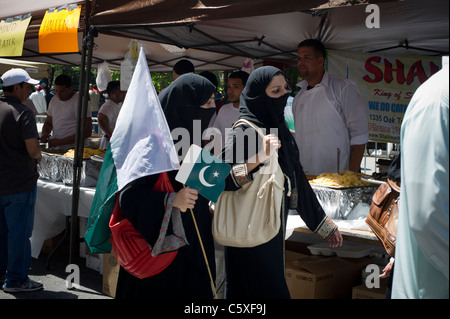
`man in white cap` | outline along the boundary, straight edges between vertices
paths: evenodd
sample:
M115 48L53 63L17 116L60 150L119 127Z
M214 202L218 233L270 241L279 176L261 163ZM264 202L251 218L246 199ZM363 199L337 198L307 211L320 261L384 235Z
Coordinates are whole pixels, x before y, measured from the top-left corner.
M0 244L0 282L5 292L35 291L43 288L42 284L31 280L28 276L31 263L31 253L30 238L32 234L38 177L37 166L42 157L38 138L39 138L34 115L31 110L23 104L27 99L30 91L29 84L36 85L38 81L31 79L27 72L21 69L11 69L0 76L3 83L3 94L0 98Z

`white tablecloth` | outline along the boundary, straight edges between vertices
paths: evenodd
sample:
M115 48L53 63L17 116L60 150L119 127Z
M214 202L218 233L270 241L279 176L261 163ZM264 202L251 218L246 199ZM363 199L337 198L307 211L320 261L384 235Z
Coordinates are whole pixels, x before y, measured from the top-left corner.
M66 216L71 216L72 210L72 194L73 190L72 186L67 186L62 183L52 182L39 179L37 185L37 196L35 208L34 226L31 241L32 258L38 258L44 241L61 233L65 227L65 220ZM88 217L95 192L95 188L80 187L80 195L78 213L78 217ZM356 216L355 220L334 220L340 228L369 230L361 216ZM295 228L306 226L298 214L288 215L286 238L287 239L291 236ZM368 207L363 207L365 212L365 217L368 212Z
M32 258L38 258L43 244L45 240L53 237L61 233L65 227L65 220L66 216L71 216L72 212L72 196L73 190L72 186L67 186L62 183L49 182L44 180L39 179L37 183L37 196L35 208L34 226L31 241ZM78 217L88 217L95 192L95 188L80 187L80 194L78 212Z

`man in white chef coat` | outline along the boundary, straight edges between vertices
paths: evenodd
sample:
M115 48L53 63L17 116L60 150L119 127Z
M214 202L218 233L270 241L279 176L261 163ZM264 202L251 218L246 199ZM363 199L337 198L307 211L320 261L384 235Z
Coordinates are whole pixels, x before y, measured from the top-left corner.
M298 44L298 60L297 64L302 81L296 85L301 87L293 102L293 111L295 123L295 138L300 151L300 160L306 174L313 175L318 175L324 172L334 173L348 169L359 173L361 161L364 153L365 145L368 141L368 125L365 107L361 99L359 90L352 81L332 75L325 71L324 65L326 52L324 46L320 41L313 39L308 39Z

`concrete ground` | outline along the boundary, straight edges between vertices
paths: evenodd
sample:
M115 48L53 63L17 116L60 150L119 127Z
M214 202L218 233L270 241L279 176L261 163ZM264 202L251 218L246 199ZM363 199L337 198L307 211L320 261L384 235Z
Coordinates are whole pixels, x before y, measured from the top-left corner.
M76 264L79 268L80 279L78 289L67 289L66 284L66 280L69 275L74 274L73 271L66 273L65 270L68 264L68 254L64 252L57 252L53 257L51 261L49 270L47 270L47 259L48 255L41 253L38 259L32 259L32 262L29 277L33 280L43 283L45 289L32 292L7 293L0 289L0 300L5 299L113 299L107 296L102 293L102 276L99 272L85 267L86 259L82 258L76 259Z

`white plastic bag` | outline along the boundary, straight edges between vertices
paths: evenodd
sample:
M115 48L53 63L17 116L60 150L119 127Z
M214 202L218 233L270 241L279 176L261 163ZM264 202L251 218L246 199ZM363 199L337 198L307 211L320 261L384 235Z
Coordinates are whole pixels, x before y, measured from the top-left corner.
M96 84L99 90L101 91L105 91L109 82L112 80L111 74L110 72L108 63L106 61L98 65L98 71L96 80Z
M123 61L121 64L120 82L122 91L127 91L131 82L133 75L138 59L139 51L141 46L138 41L134 39L130 41L129 50L126 54Z
M249 58L246 58L243 63L242 66L241 70L246 72L250 74L254 71L254 60Z

